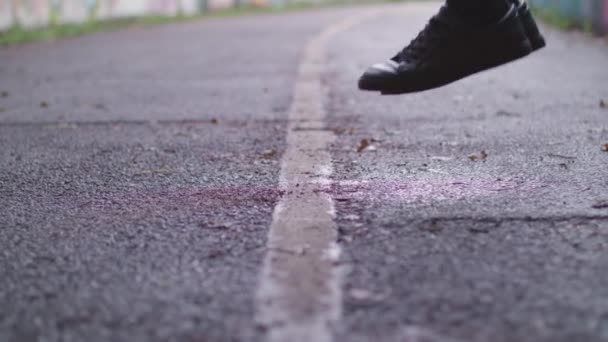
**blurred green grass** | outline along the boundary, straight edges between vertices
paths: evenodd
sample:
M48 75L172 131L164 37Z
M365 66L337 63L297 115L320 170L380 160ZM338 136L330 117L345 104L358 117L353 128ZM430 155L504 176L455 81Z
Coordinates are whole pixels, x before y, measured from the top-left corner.
M568 31L579 30L589 34L602 36L602 29L594 25L593 19L580 16L576 17L568 15L554 7L550 7L532 6L532 10L535 17L547 24L562 30Z
M379 1L367 0L331 0L320 3L298 2L279 7L264 7L244 6L235 8L204 12L194 15L186 15L168 16L154 15L102 20L90 20L84 23L64 24L54 24L44 27L31 29L15 26L0 33L0 46L7 46L23 44L40 41L52 41L60 39L80 36L97 32L115 31L133 27L160 25L199 20L203 20L207 18L228 17L244 15L262 14L283 13L293 11L358 4L367 4L383 2L399 2L405 0L383 0Z
M549 9L533 8L533 12L536 17L546 23L553 26L563 30L572 30L577 28L575 21L561 14L556 10Z

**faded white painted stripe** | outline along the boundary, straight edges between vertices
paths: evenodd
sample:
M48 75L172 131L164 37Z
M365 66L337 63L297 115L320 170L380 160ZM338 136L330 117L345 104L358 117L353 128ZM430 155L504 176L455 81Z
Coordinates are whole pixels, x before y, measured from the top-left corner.
M340 269L337 264L341 251L337 243L337 227L334 221L335 212L332 199L325 190L329 188L333 168L328 147L335 139L334 133L325 127L324 92L321 77L325 62L325 45L333 36L379 13L369 12L341 22L326 29L311 40L306 47L295 86L294 100L290 109L286 151L281 163L280 188L285 192L274 211L273 222L270 228L268 239L268 249L261 274L257 296L257 323L267 330L267 342L332 342L332 325L340 320L342 299Z

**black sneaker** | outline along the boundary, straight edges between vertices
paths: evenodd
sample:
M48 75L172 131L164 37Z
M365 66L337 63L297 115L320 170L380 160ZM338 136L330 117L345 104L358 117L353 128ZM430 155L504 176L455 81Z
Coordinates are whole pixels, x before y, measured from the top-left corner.
M443 6L438 14L432 18L423 31L403 50L387 62L371 66L359 79L360 90L379 91L383 94L401 94L422 91L442 86L463 78L475 73L510 62L530 54L533 49L518 15L520 6L512 5L504 17L498 22L485 27L473 27L447 6Z
M533 17L529 7L527 3L523 0L513 0L513 2L518 8L518 14L522 23L523 27L534 51L538 50L546 46L546 42L539 29Z

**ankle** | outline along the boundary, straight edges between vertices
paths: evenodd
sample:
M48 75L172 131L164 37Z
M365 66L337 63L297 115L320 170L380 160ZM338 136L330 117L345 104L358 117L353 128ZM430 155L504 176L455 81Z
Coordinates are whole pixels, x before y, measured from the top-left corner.
M497 22L504 17L512 6L511 0L446 0L448 8L452 9L465 19L466 21L475 25L485 25Z

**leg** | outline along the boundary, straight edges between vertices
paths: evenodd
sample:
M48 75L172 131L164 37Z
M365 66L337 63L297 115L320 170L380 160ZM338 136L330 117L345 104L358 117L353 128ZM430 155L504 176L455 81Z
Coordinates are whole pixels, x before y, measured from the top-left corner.
M483 25L495 22L501 19L507 12L511 5L510 0L447 0L446 5L451 8L466 20L474 25Z

